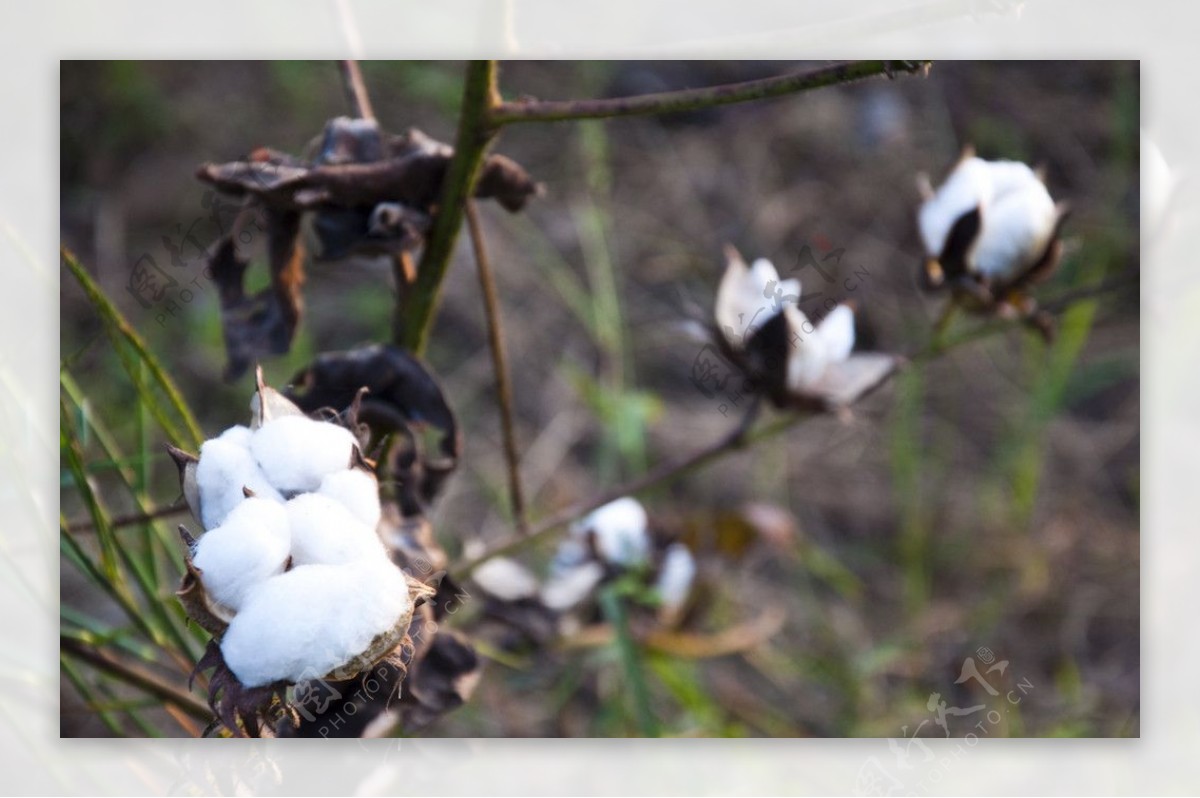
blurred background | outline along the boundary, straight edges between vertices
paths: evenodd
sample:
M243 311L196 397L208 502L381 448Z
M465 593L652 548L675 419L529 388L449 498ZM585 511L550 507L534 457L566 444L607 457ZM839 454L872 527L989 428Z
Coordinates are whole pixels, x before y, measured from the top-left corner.
M704 596L689 629L709 640L727 633L747 639L731 653L638 650L647 695L638 699L616 646L602 641L511 652L468 603L451 624L477 637L487 666L472 699L422 732L448 736L606 736L644 733L638 714L649 705L659 733L672 735L885 736L941 735L936 702L974 713L950 718L946 735L961 736L982 720L990 736L1137 736L1139 732L1139 296L1135 282L1059 310L1059 336L1051 346L1016 326L915 365L857 407L851 419L817 418L642 496L657 533L684 536L699 559ZM943 299L921 294L914 281L921 254L914 226L917 171L940 177L967 143L984 156L1045 164L1051 194L1072 204L1064 265L1038 293L1046 302L1138 270L1139 73L1129 62L939 62L925 78L881 79L762 102L655 118L510 126L493 149L518 160L547 190L519 215L480 205L506 322L526 491L537 518L712 442L737 423L741 402L702 393L690 379L700 346L681 330L690 308L710 309L728 241L748 257L769 256L787 277L804 253L841 253L832 272L800 266L807 310L830 298L858 301L862 346L911 355L927 345ZM217 296L196 254L216 237L195 166L237 159L261 145L301 154L330 118L350 111L332 62L63 62L61 80L61 235L177 382L207 436L244 419L253 378L226 385ZM462 236L426 357L464 426L464 460L432 515L437 536L453 557L472 539L495 540L511 531L491 365L474 265ZM61 354L70 377L63 412L78 434L89 478L116 516L128 511L114 486L127 478L163 506L179 494L173 465L82 290L62 271ZM263 363L269 383L283 384L317 353L387 339L392 305L389 264L363 261L308 264L305 316L289 355ZM504 95L558 99L625 95L768 76L807 66L790 62L502 63ZM60 731L65 736L187 734L189 728L125 681L64 656ZM443 141L453 141L463 70L461 62L365 62L364 75L380 124L397 133L412 125ZM123 640L121 611L65 557L61 580L64 628L82 639ZM177 284L146 305L128 290L131 269L145 256ZM61 511L69 524L88 515L65 467ZM519 557L540 574L554 551L552 541ZM176 578L164 562L160 590L168 596ZM156 652L127 643L152 671ZM249 290L267 284L261 265L250 272ZM980 321L959 318L950 334L968 333ZM969 657L983 678L964 678Z

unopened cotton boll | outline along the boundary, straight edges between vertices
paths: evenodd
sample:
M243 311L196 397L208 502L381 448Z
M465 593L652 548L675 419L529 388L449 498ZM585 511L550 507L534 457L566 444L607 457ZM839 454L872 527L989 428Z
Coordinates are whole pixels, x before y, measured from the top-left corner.
M677 610L683 606L689 596L696 571L695 561L689 549L683 543L673 543L666 549L656 583L656 588L662 606L669 610Z
M377 637L389 631L412 609L404 574L389 561L368 560L340 565L311 564L299 566L266 582L253 594L230 623L220 645L226 663L244 687L258 687L282 680L296 682L325 676L364 653Z
M317 421L303 416L289 415L265 423L251 437L250 450L269 481L281 492L288 493L316 491L327 474L348 470L353 448L358 442L347 429L332 423Z
M378 491L378 482L373 476L360 469L355 468L327 475L320 484L317 493L338 501L352 513L361 522L373 530L378 526L381 516L381 508Z
M250 498L244 500L228 515L223 524L208 531L196 542L192 558L193 565L201 572L201 580L207 593L217 602L236 612L240 610L249 595L272 577L283 572L289 555L290 539L287 518L282 505L268 499Z
M249 488L257 497L281 503L285 500L272 485L249 450L237 442L239 434L234 427L219 438L206 441L201 448L196 470L196 479L199 495L201 521L205 529L212 529L224 522L229 513L245 500L244 488Z
M339 564L368 559L387 559L386 552L374 526L367 526L348 508L334 499L317 493L305 493L294 498L285 505L286 516L291 530L291 551L294 565L321 564Z
M606 562L617 565L631 565L648 560L650 544L647 530L648 522L647 514L640 502L630 497L623 497L599 508L571 527L574 535L581 536L591 533L594 537L597 553Z

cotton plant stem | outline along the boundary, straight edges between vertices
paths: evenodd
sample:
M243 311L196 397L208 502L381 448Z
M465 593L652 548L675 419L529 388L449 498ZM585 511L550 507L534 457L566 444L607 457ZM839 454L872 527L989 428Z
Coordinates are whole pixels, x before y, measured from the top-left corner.
M362 76L358 61L351 59L338 61L343 81L343 85L352 109L354 116L372 121L375 117L372 106Z
M205 703L184 690L142 667L126 661L98 648L68 636L60 636L60 647L63 652L97 669L113 675L175 706L193 717L207 722L212 719L213 713Z
M463 219L467 200L471 197L488 148L496 132L488 113L497 100L495 61L473 61L468 64L454 153L447 168L438 203L438 209L417 270L416 280L405 297L402 322L397 342L418 356L423 354L439 299L444 276L449 265Z
M475 201L468 198L465 209L466 219L484 304L490 350L493 363L500 414L504 453L508 475L511 508L518 533L523 536L529 533L516 438L513 403L501 314L494 278Z
M185 504L181 504L153 509L149 511L134 513L110 519L108 523L110 528L115 528L144 523L158 519L188 512L190 508ZM88 518L70 522L66 525L69 532L91 531L95 528L93 522Z
M930 61L857 61L836 64L812 70L750 81L700 88L649 94L622 98L558 101L522 100L499 103L489 114L491 121L498 125L526 122L540 122L617 117L678 112L782 96L878 76L892 76L926 71Z

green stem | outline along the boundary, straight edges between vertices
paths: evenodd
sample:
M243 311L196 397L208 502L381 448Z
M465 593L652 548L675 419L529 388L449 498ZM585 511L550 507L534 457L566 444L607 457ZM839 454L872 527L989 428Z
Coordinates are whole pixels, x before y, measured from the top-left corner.
M636 644L630 632L627 614L623 599L615 586L608 586L599 593L599 602L605 617L613 627L615 632L615 641L635 707L639 726L644 737L658 737L658 724L651 707L649 690L643 674Z
M925 71L931 61L858 61L837 64L813 70L745 82L620 98L587 100L549 101L530 100L500 103L491 113L491 120L498 125L522 122L555 121L595 118L606 118L687 111L786 95L878 76Z
M489 114L497 97L495 61L472 61L468 66L454 154L447 169L434 222L418 267L416 281L404 295L403 318L397 319L396 342L420 356L425 349L442 285L464 217L466 202L471 196L488 147L496 132Z

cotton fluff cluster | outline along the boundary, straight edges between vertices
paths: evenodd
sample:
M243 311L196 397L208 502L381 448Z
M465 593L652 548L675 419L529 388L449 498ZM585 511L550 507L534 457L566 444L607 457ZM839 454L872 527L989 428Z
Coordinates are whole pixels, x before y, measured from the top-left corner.
M1038 173L1025 164L1014 161L986 161L967 152L936 192L926 182L922 183L923 202L918 213L918 227L927 254L926 275L932 285L939 285L945 278L972 275L989 280L1006 282L1019 277L1043 258L1065 211L1065 206L1055 204Z
M880 354L852 353L855 342L854 312L848 303L837 304L815 325L798 306L802 289L798 279L780 280L775 268L768 260L759 258L749 267L737 251L730 247L726 251L726 268L717 292L714 315L719 331L730 350L740 356L759 336L774 337L779 348L786 348L785 374L779 375L787 393L796 396L818 396L839 404L848 403L866 388L882 379L894 365L894 358Z
M392 563L376 531L381 512L375 475L358 466L357 441L344 427L306 417L278 393L261 386L253 407L257 422L250 427L237 426L204 443L184 487L206 531L192 546L191 563L217 616L229 622L220 639L225 663L245 687L323 677L352 663L394 632L411 615L412 603L404 574Z

